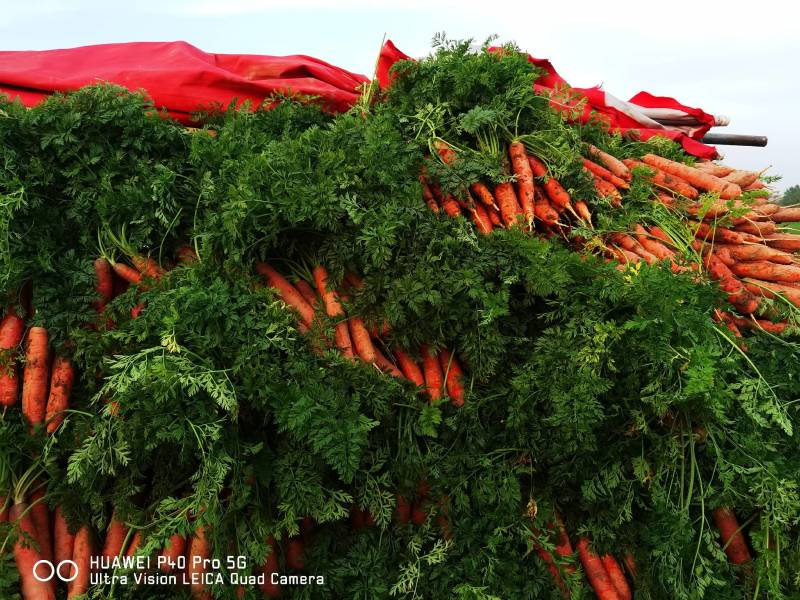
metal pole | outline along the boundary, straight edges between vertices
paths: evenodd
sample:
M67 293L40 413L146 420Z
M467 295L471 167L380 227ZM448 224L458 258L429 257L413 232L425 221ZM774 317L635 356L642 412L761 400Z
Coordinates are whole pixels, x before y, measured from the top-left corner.
M768 140L766 136L747 135L737 134L724 134L708 133L703 137L701 141L706 144L764 147L767 146Z

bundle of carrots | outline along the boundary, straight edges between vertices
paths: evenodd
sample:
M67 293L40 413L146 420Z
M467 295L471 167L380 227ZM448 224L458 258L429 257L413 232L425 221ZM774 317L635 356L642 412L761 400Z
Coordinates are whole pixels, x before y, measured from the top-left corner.
M627 264L667 262L674 272L705 270L712 279L718 282L736 313L721 310L716 317L740 337L740 328L763 330L775 334L783 333L789 326L787 320L776 322L762 300L776 298L800 308L800 267L796 253L800 251L800 234L786 232L780 228L781 224L800 221L800 207L784 207L768 202L765 191L742 198L743 193L766 189L757 172L743 171L708 161L700 162L693 167L648 153L639 160L619 159L591 145L585 145L584 171L591 177L598 195L609 200L612 206L622 207L625 193L635 175L643 177L654 185L654 200L679 213L695 238L693 249L702 260L693 260L658 226L635 225L632 231L607 232L602 235L605 259L618 262L622 271ZM521 227L544 236L565 235L573 223L592 227L592 215L585 201L573 199L539 159L528 154L522 142L512 140L507 147L514 183L498 183L492 191L482 182L471 183L465 200L442 194L438 185L423 174L420 178L425 202L436 212L442 210L451 217L467 214L482 234L489 234L497 227ZM456 151L441 140L434 145L444 165L452 165L458 158Z
M327 270L321 264L313 268L314 286L299 277L294 285L269 264L260 261L256 266L257 271L278 294L283 301L297 313L300 320L300 330L307 333L316 321L318 311L322 311L334 324L334 346L346 359L353 360L357 357L366 363L374 365L379 371L410 381L425 391L431 401L439 400L445 392L455 407L463 406L465 397L464 375L459 362L451 351L444 349L436 352L427 345L422 345L419 351L422 361L422 366L406 351L398 347L388 349L381 338L389 332L386 323L369 329L359 315L347 315L341 301L349 299L348 293L364 286L361 278L349 272L345 279L346 288L344 294L329 287Z

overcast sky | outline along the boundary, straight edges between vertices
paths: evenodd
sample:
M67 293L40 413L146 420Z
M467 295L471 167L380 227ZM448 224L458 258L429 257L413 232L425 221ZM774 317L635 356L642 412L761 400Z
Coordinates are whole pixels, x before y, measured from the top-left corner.
M332 1L314 0L125 0L32 0L4 2L0 15L0 50L22 50L61 48L108 42L184 40L210 52L272 54L310 54L355 72L371 74L384 33L404 52L416 57L428 53L433 34L444 30L452 38L499 36L500 41L513 41L536 57L549 57L560 74L575 86L585 87L597 84L623 100L642 90L675 97L685 104L731 117L731 126L715 131L769 136L767 148L719 147L727 162L741 168L760 169L772 164L770 173L784 175L780 188L800 183L800 154L794 150L800 139L800 120L797 113L800 90L800 10L796 3L773 0L726 2L674 0L662 3L564 0L510 2L491 0L476 2L393 1L383 2L359 0Z

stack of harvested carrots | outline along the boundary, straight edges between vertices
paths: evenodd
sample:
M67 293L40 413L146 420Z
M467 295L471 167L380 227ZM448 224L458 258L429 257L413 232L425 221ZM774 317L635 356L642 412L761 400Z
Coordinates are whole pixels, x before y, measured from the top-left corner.
M710 277L718 282L737 314L727 310L718 312L718 318L739 337L741 328L761 329L778 334L785 332L788 322L755 317L762 305L761 298L778 298L800 308L800 269L795 253L800 251L800 234L782 232L780 224L800 221L800 207L784 207L771 203L757 172L743 171L706 161L693 167L652 154L645 155L640 160L620 159L587 144L583 164L599 195L620 208L633 176L641 176L653 183L656 190L653 200L679 212L695 239L692 248L699 258L695 262L660 227L637 224L632 231L603 233L603 253L607 260L619 261L621 270L627 264L668 262L674 272L701 271L700 259ZM490 234L495 227L521 227L548 237L567 233L572 223L592 227L592 215L585 201L573 199L539 159L528 154L522 142L512 141L507 148L515 183L500 183L492 190L479 181L471 184L466 201L442 194L438 184L421 175L424 201L435 211L443 210L448 216L455 217L466 213L482 234ZM457 158L456 152L442 142L437 142L436 149L444 164L451 165Z

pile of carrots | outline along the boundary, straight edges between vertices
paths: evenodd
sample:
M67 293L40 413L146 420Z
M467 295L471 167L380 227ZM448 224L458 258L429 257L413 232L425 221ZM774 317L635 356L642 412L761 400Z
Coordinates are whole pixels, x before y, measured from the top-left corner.
M300 330L307 334L316 320L317 313L320 309L334 323L334 346L346 359L353 360L357 357L365 363L375 365L380 371L410 381L427 393L430 401L440 400L445 392L455 407L463 406L465 397L464 376L460 363L452 352L446 349L436 352L427 345L422 345L419 350L422 366L405 350L397 347L381 350L381 337L388 333L388 326L384 323L371 329L367 328L362 318L356 315L347 315L340 300L349 300L349 293L364 286L361 278L349 272L345 279L346 288L342 293L329 287L327 270L319 264L313 268L314 286L299 277L294 285L268 263L260 262L255 266L258 272L272 288L276 290L282 300L297 313L300 320Z
M782 334L790 324L785 321L776 322L761 300L778 298L800 308L800 267L796 253L800 250L800 235L780 230L781 223L800 222L800 207L782 207L769 201L759 173L738 170L706 160L693 167L648 153L639 160L619 159L591 145L586 145L583 168L591 177L598 195L608 200L612 206L621 207L635 173L641 174L655 186L653 200L679 212L695 238L692 248L702 260L702 266L683 254L674 241L660 227L637 224L632 231L603 233L603 252L606 260L618 262L622 271L627 264L668 262L673 272L704 271L721 286L734 310L718 310L715 317L741 338L741 328L762 330L775 334ZM437 213L442 211L451 217L467 214L481 234L489 234L497 227L521 227L548 237L566 233L574 223L592 227L592 215L585 201L573 198L539 159L528 154L522 142L512 141L507 147L514 182L498 183L492 192L483 182L472 182L464 200L442 192L438 185L423 174L420 179L426 204ZM445 165L452 165L457 159L456 151L440 140L435 147ZM698 200L702 194L714 194L718 199L711 201ZM742 193L762 190L742 200Z

